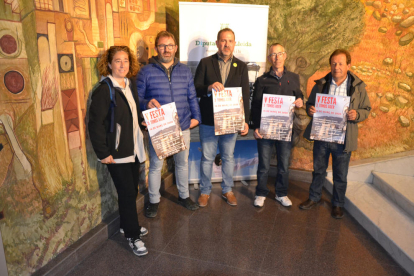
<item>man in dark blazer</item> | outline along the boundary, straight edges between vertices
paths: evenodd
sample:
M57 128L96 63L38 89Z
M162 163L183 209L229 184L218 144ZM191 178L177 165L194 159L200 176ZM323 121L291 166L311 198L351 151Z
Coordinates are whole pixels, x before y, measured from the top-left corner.
M233 184L234 158L234 149L238 133L221 135L216 136L214 129L214 120L212 94L212 89L220 91L227 87L241 87L242 89L245 117L245 125L240 135L246 135L248 132L248 123L250 111L249 106L249 96L250 92L249 87L248 70L246 64L242 61L233 56L235 44L235 34L231 29L225 28L218 32L216 44L218 49L218 53L202 59L197 67L194 82L197 94L200 99L200 108L202 119L202 123L200 126L200 141L202 149L202 155L200 167L200 186L201 194L198 201L201 208L207 205L212 186L211 181L213 164L218 146L221 154L222 162L222 195L229 205L233 206L237 205L237 201L232 191Z

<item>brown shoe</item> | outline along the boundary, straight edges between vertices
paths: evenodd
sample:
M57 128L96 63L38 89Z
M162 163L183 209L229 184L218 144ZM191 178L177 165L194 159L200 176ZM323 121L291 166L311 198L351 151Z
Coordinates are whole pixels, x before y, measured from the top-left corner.
M343 208L338 206L333 206L332 209L331 216L336 219L340 219L343 218L344 215Z
M313 201L310 199L307 200L299 205L299 208L305 210L311 209L314 205L316 205L319 201L317 202Z
M200 207L204 207L207 206L209 198L210 198L210 195L206 194L201 194L198 199L198 202Z
M222 197L226 200L228 204L232 206L236 206L237 205L237 201L235 197L233 192L231 191L229 192L228 192L224 194L222 194Z

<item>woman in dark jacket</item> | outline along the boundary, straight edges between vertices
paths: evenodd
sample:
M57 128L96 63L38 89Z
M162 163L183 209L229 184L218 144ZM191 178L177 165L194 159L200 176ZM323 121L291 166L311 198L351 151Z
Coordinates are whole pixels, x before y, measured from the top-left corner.
M143 141L143 135L139 126L139 116L140 112L138 95L134 79L139 70L139 65L134 55L127 46L113 46L104 53L97 66L99 73L103 77L97 89L93 92L89 115L89 122L88 126L90 137L95 153L102 164L106 164L113 180L118 194L118 200L121 228L135 255L142 256L149 253L140 237L148 233L147 229L139 225L136 207L136 199L138 191L139 171L140 163L144 162L146 158Z

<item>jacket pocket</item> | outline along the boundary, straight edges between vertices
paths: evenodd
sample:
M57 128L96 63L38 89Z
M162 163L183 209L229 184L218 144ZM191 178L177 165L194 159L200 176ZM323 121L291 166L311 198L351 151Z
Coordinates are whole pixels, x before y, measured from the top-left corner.
M119 145L120 141L121 129L121 124L120 126L117 122L116 127L116 133L115 146L115 150L118 150Z

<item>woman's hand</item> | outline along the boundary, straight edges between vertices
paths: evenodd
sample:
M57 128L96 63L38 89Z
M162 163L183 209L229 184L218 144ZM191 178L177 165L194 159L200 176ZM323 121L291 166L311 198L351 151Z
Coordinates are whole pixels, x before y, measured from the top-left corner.
M111 154L110 156L106 157L106 158L101 160L101 163L104 164L114 164L116 163L113 158Z

